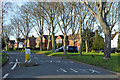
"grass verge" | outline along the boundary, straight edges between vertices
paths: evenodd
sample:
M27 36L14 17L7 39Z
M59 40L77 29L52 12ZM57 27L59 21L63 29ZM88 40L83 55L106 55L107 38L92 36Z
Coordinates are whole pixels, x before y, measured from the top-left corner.
M31 50L31 53L42 54L46 54L47 55L52 53L52 51L45 51L35 50ZM7 50L10 51L21 52L25 52L25 50Z
M0 58L1 62L0 60L0 65L4 64L7 60L7 54L3 53L1 54L2 56Z
M120 72L120 64L119 60L120 58L120 54L116 53L111 53L111 59L103 59L103 57L104 53L91 53L93 52L87 53L83 52L83 55L81 56L79 56L79 53L67 53L67 55L64 55L63 52L57 52L59 53L54 53L47 55L50 56L67 56L68 59L77 61L92 65L100 67L106 69L117 72ZM94 55L94 58L91 56Z

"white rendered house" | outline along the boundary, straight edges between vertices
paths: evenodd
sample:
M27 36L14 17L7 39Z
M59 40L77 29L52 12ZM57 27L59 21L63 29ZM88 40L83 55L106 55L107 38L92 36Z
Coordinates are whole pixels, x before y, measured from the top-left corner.
M111 37L111 48L117 48L118 44L118 38L119 32L114 32L116 31L112 32Z

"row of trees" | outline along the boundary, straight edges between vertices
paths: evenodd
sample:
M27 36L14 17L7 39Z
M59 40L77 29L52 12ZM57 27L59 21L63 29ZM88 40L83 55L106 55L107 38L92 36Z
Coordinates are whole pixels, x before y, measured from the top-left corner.
M48 33L48 45L47 50L49 50L50 41L52 41L52 51L55 52L55 36L56 32L61 31L64 37L64 54L66 54L66 39L69 32L73 37L72 40L75 41L76 36L73 35L76 34L80 33L79 37L80 43L80 47L79 51L81 56L82 54L82 46L83 36L86 36L84 37L86 45L87 46L88 46L88 43L91 37L91 36L90 32L94 30L95 27L94 26L95 22L98 23L100 29L99 30L104 33L105 38L104 49L104 58L110 58L111 44L111 31L116 23L117 21L117 7L118 3L116 2L103 2L100 0L100 2L93 2L95 3L87 2L35 2L27 3L23 5L18 9L16 14L12 17L11 18L11 23L6 27L9 27L13 29L14 35L18 38L19 38L21 34L25 39L25 43L27 42L27 38L29 35L32 29L36 29L35 30L40 38L41 39L40 50L42 50L42 39L45 29ZM53 37L51 38L50 39L50 34ZM5 26L4 23L3 26ZM85 48L89 49L87 47Z

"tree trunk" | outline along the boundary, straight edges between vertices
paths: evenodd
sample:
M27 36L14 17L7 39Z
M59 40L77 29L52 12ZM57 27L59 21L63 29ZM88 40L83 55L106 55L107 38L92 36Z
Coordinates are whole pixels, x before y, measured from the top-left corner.
M27 37L25 37L25 51L27 47Z
M107 25L107 23L103 21L106 21L99 16L97 19L99 22L104 31L105 38L104 49L104 59L110 59L111 57L110 58L111 50L111 31L109 25Z
M47 51L49 51L50 43L50 36L48 36L48 42L47 47Z
M110 59L111 57L110 58L111 50L111 31L110 30L106 30L105 37L104 52L104 59Z
M80 36L79 34L80 40L80 44L79 51L81 57L82 55L82 22L80 25Z
M6 50L8 50L8 44L6 44Z
M52 52L55 53L55 35L54 30L53 21L51 21L52 31Z
M40 39L40 51L42 51L42 45L43 39L42 41L43 36L41 34Z
M54 33L52 33L52 48L53 54L55 51L55 42Z
M17 41L17 50L19 46L18 38Z
M89 41L85 40L86 48L86 53L88 53L88 42Z
M66 46L66 35L64 35L64 42L63 40L64 44L64 53L66 56L67 51Z
M25 50L27 47L27 40L25 38Z

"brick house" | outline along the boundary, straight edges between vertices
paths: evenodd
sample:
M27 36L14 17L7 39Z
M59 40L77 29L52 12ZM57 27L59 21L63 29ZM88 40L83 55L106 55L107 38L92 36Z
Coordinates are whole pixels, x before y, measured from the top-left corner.
M55 40L55 43L58 44L60 45L58 46L63 46L64 44L63 40L64 42L64 36L62 35L58 35ZM68 37L67 35L67 40L66 44L68 47L69 44Z
M27 40L27 47L35 47L36 45L36 39L33 35L32 37L28 37ZM25 38L23 38L19 39L19 41L18 48L22 48L25 47ZM17 48L17 40L15 40L15 42L14 47Z
M36 39L32 34L32 37L28 37L27 42L27 47L35 47L36 45Z
M69 41L69 45L72 46L73 46L73 40L72 40L74 35L75 38L75 42L74 46L78 46L77 47L78 50L80 46L80 43L79 38L80 40L79 35L81 34L74 34L73 36L71 35L68 36Z
M15 40L9 40L8 43L8 48L13 48L15 43Z
M43 35L42 41L43 39L42 43L43 41L43 45L42 45L44 50L45 49L47 48L48 40L48 35ZM36 40L36 47L40 47L40 37L37 37ZM52 43L50 41L50 48L49 48L51 51L52 47Z

